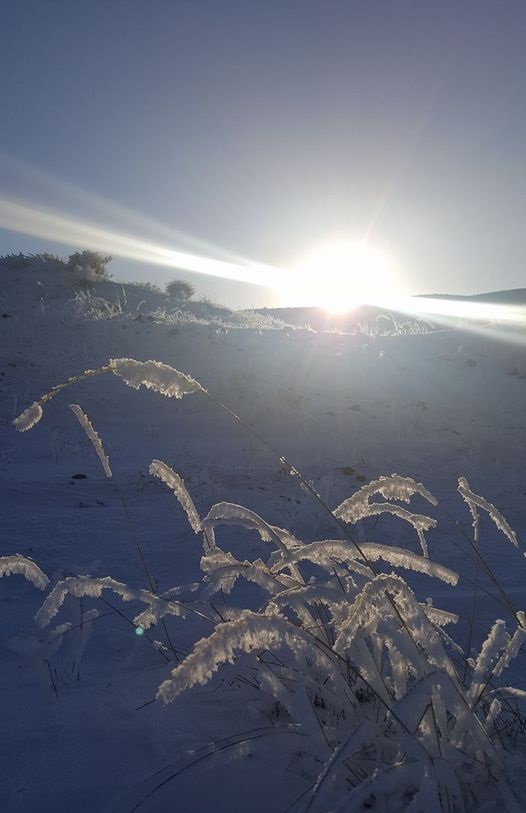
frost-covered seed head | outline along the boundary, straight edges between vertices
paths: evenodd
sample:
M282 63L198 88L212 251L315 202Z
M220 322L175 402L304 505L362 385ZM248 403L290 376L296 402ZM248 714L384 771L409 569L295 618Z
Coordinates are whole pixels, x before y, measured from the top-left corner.
M185 395L204 390L196 380L170 366L160 362L150 360L145 362L141 362L127 358L111 359L108 366L112 372L122 378L128 386L138 389L143 386L168 397L181 398Z
M0 557L0 576L18 574L23 575L27 580L32 582L38 589L45 589L49 583L49 579L37 565L30 559L19 554Z
M27 431L34 427L40 420L43 414L42 408L38 402L34 402L31 406L14 419L13 423L16 429L21 432Z

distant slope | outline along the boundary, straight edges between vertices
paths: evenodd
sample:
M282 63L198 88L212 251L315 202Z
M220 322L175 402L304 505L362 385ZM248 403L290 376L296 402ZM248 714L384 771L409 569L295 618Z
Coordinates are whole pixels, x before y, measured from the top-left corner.
M330 313L322 308L312 307L266 308L258 309L257 313L291 324L299 326L310 327L315 330L338 330L344 332L354 332L362 325L366 325L375 322L384 322L385 327L393 326L393 319L397 324L410 322L416 324L419 320L399 311L363 305L347 313L341 314ZM526 305L526 288L519 288L468 295L444 294L424 294L416 295L411 299L439 299L451 301L478 302L513 305ZM429 317L422 313L422 321L430 323Z
M526 288L519 288L515 289L509 289L483 293L470 295L434 294L417 295L416 298L423 297L433 299L442 299L493 303L497 304L526 305Z
M311 328L317 331L361 332L361 328L368 328L375 323L381 332L396 332L396 325L411 323L412 327L418 325L421 321L399 311L365 305L361 305L344 314L331 313L322 308L313 307L267 308L257 309L260 315L273 318L297 326Z

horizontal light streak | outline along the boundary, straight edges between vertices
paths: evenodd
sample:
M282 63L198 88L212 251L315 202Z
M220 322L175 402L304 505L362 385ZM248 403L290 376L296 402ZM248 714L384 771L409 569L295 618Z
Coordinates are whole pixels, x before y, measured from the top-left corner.
M92 224L75 220L62 214L50 212L36 207L6 199L0 197L0 228L73 246L111 253L112 255L165 267L188 271L241 282L274 288L278 288L282 284L284 272L272 266L253 263L242 264L220 260L181 251L151 241L138 239L129 235Z
M73 246L77 249L86 248L153 265L208 275L213 277L271 288L278 292L287 291L290 299L301 300L305 281L297 270L282 269L274 266L250 262L233 262L181 251L159 243L75 219L66 215L5 198L0 198L0 228ZM483 325L526 327L526 307L469 300L430 297L392 296L378 296L364 304L422 319L429 318L450 328L454 320L471 324L474 329L481 330Z

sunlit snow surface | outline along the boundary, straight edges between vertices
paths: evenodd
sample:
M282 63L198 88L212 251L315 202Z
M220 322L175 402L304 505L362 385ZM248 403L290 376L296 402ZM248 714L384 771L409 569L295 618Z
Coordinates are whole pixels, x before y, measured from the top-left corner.
M305 541L334 538L334 528L312 500L258 443L198 393L180 401L128 388L113 375L85 381L47 405L39 425L20 436L10 421L56 382L114 358L157 359L189 374L251 424L306 475L326 501L335 508L365 482L393 472L418 479L440 501L436 509L416 496L410 509L435 517L438 526L425 532L431 558L462 573L457 588L409 573L408 581L438 606L465 616L471 609L472 564L457 523L469 534L472 519L457 490L457 477L466 476L472 489L497 506L516 533L522 550L526 541L525 511L526 357L524 346L494 340L490 329L483 335L450 329L428 334L372 338L288 329L224 328L203 320L177 327L147 320L147 305L135 306L112 319L79 320L70 301L73 294L40 274L2 271L0 334L0 553L30 556L52 580L78 574L109 576L140 589L147 586L133 537L139 541L160 591L198 581L201 545L172 493L148 472L152 459L166 460L180 475L201 516L220 501L243 504ZM197 750L227 737L266 726L249 687L235 688L233 667L222 673L224 692L212 684L178 698L167 708L150 702L171 668L143 633L112 608L133 617L132 609L110 595L106 601L83 599L82 612L99 611L81 661L79 635L64 644L52 661L54 673L34 653L46 636L31 619L43 601L40 592L18 575L0 582L2 728L0 810L28 813L38 810L124 813L161 781L205 753ZM285 763L278 738L269 735L243 745L245 759L230 763L235 748L199 763L168 783L138 810L246 811L265 813L284 809L306 787L299 762ZM485 516L480 525L481 549L519 608L526 607L526 560ZM363 542L407 545L420 554L418 539L406 522L381 515L358 527ZM112 462L113 480L107 480L90 442L67 406L77 402L91 419ZM507 617L491 584L483 580L478 612L477 643L492 620ZM183 653L210 630L203 618L174 623L173 640ZM232 532L231 551L241 558L257 559L261 544L252 532ZM526 690L524 656L519 655L508 682ZM77 599L56 623L81 624L80 603ZM456 633L463 644L467 633L461 623Z

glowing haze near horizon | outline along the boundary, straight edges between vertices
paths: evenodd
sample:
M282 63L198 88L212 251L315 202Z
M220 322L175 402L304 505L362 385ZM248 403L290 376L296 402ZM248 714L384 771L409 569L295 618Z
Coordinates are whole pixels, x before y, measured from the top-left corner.
M526 5L515 0L497 4L453 0L362 3L346 0L199 1L161 0L156 3L93 0L88 4L26 0L4 5L0 35L0 85L3 111L0 133L0 253L99 249L115 255L111 270L116 279L142 279L162 285L176 274L193 283L199 293L234 307L318 303L336 310L383 293L391 299L410 293L471 293L524 286L526 251L521 214L526 203L526 107L524 99ZM333 256L344 243L349 251L346 261ZM311 281L322 273L327 284L323 290Z
M265 286L273 291L282 306L299 305L314 305L336 313L344 313L361 304L385 304L392 307L401 302L405 294L394 271L392 259L365 241L359 242L339 239L311 248L290 268L277 268L244 260L230 261L174 249L169 244L150 241L137 235L109 229L93 223L76 220L63 214L0 198L0 227L18 233L46 239L59 239L64 245L85 247L135 261L149 263L153 265L248 284Z
M59 214L0 198L0 226L19 233L45 238L59 236L64 245L82 245L93 249L113 252L118 256L167 268L176 268L225 280L272 286L277 297L284 306L298 305L315 305L331 312L343 314L362 304L375 305L419 317L427 315L447 324L448 320L465 320L482 323L494 322L509 326L526 324L526 308L483 303L410 297L403 289L396 275L393 259L365 241L356 242L339 239L316 247L299 259L294 269L280 269L242 261L234 262L182 252L135 236L109 230L91 223L83 223Z

